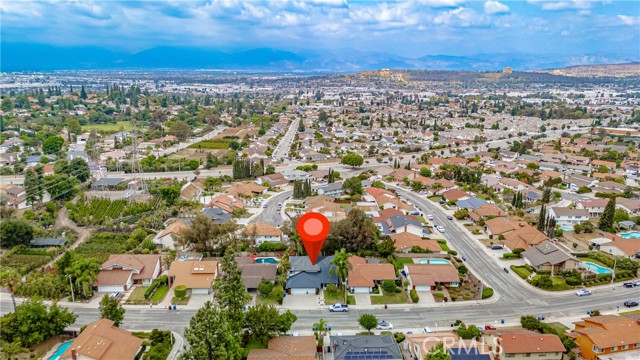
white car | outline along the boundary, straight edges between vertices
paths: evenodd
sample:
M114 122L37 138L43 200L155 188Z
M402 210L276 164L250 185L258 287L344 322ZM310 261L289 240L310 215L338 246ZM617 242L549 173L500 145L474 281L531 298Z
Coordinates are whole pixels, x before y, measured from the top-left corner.
M131 196L131 195L128 191L124 196L125 199L129 199Z
M434 218L434 216L430 214L426 215L426 216L428 220L433 220Z
M424 327L423 329L423 333L427 334L432 333L433 333L433 330L428 327Z
M445 233L445 228L442 226L437 226L437 230L442 233Z
M393 325L392 324L385 321L381 321L377 324L376 329L381 330L391 330L393 329Z
M587 296L592 294L592 291L587 289L581 289L577 291L576 290L576 295L579 296Z

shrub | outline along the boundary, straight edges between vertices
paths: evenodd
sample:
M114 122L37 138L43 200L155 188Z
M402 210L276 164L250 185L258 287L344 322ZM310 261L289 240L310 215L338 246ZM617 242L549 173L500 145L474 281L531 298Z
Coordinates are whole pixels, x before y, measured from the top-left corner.
M258 292L265 297L273 290L274 286L273 282L267 280L263 280L259 285L258 288Z
M162 275L160 279L160 283L165 285L168 284L168 275L164 274L166 275Z
M404 334L399 332L396 332L393 334L395 339L396 343L400 343L404 341L405 340L405 336Z
M511 270L513 271L522 278L525 279L526 279L530 276L530 272L525 268L524 267L520 267L513 265L510 266Z
M258 252L268 252L283 251L287 249L286 245L282 243L263 242L258 248L257 247Z
M550 276L548 275L539 275L535 277L534 277L531 283L534 286L538 287L542 289L549 289L553 287L553 282Z
M325 291L327 294L328 295L334 297L338 294L338 287L334 284L328 284L325 289Z
M284 296L284 290L282 286L280 285L278 285L274 287L271 293L273 295L280 305L282 304Z
M444 294L443 293L435 292L437 293L432 293L433 297L436 298L444 298Z
M154 279L150 286L147 289L144 294L145 299L149 299L159 284L160 283L160 279Z
M187 294L187 287L184 285L177 285L176 287L175 285L174 292L175 296L180 299L185 298Z
M580 278L574 277L567 277L565 280L567 284L568 285L573 286L577 286L581 284L582 284L582 280Z
M448 254L455 256L459 255L458 254L458 252L454 250L450 250L449 249Z
M509 253L504 253L503 255L503 259L515 259L520 258L520 256L519 254Z
M394 281L392 280L384 280L381 286L384 291L388 293L392 293L396 292L396 285Z
M492 288L488 287L484 287L482 291L482 299L486 299L492 297L494 293L494 291Z
M505 240L505 236L501 234L498 236L498 240Z
M415 289L412 289L410 292L410 296L413 303L417 303L419 301L419 297Z

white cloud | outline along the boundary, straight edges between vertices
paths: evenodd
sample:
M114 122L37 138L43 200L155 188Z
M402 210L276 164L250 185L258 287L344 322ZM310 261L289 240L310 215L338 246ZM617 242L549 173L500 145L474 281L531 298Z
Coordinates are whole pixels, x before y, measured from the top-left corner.
M632 26L640 25L640 16L639 16L618 15L617 14L618 19L625 25Z
M497 1L489 0L491 1L486 1L484 4L484 9L485 13L491 15L495 14L508 13L510 10L509 6L506 5Z
M454 7L464 3L466 1L464 0L418 0L417 3L424 6L436 8L443 7Z
M589 9L593 1L585 0L554 1L538 0L528 0L529 3L533 4L540 5L543 10L557 11L562 10L580 10Z
M443 25L456 27L468 27L485 24L486 22L486 18L472 9L468 8L461 7L456 9L444 12L436 16L433 20L434 24Z

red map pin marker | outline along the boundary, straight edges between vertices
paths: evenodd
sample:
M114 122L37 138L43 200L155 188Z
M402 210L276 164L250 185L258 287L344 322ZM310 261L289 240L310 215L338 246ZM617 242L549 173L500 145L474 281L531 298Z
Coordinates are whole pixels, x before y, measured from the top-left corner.
M297 229L304 246L312 265L315 265L318 256L329 232L330 226L328 219L322 214L315 212L310 212L301 216L297 223Z

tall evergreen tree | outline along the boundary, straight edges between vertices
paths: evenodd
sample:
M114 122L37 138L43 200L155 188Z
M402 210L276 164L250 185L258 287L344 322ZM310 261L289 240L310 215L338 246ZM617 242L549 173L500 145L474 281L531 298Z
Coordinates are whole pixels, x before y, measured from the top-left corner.
M542 199L542 203L545 204L549 203L549 202L551 198L551 189L547 187L546 187L543 192Z
M537 230L542 231L544 231L546 223L547 216L546 213L546 206L544 205L542 205L538 219L537 228Z
M242 358L241 338L240 333L233 330L232 325L229 321L226 311L220 308L215 308L209 300L197 312L191 319L189 326L184 330L185 338L189 344L189 348L179 356L181 360L210 360L223 359L238 360Z
M608 231L606 232L612 231L615 211L616 200L615 196L609 200L601 216L598 224L598 228L603 231Z
M244 306L251 298L247 291L244 283L242 279L242 271L239 267L235 259L235 254L233 249L229 247L226 251L221 263L221 274L217 277L213 286L214 297L218 306L227 313L227 320L230 329L233 334L240 334L244 325Z
M32 169L26 169L24 179L24 184L26 196L26 201L30 204L34 204L38 201L39 197L39 189L38 180L36 172Z
M82 85L80 93L80 98L84 100L88 98L88 96L85 89L84 85Z

